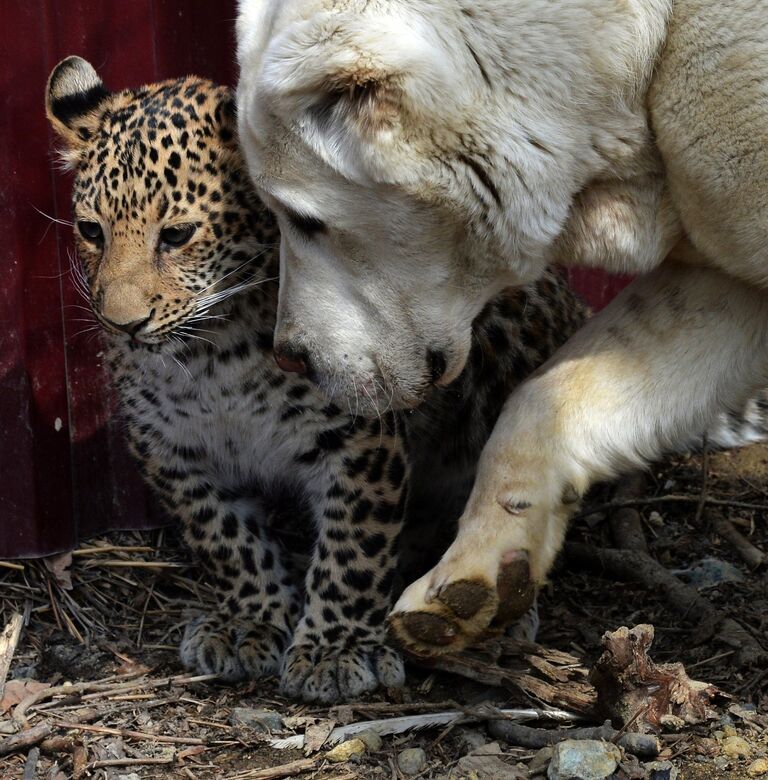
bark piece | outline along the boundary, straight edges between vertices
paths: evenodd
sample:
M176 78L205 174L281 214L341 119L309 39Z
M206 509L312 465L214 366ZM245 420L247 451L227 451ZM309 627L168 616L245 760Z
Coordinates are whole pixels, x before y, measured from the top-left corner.
M659 731L665 718L672 717L682 719L686 724L693 725L717 716L711 705L714 699L726 695L712 685L690 679L681 663L657 664L647 655L654 638L654 626L643 624L630 629L624 626L603 636L603 653L589 677L598 692L598 707L604 714L619 722L624 727L643 733Z
M540 701L585 715L593 714L597 700L596 692L587 679L588 671L579 658L567 653L504 637L488 638L480 644L460 652L428 658L415 657L410 660L417 665L459 675L488 685L518 689Z

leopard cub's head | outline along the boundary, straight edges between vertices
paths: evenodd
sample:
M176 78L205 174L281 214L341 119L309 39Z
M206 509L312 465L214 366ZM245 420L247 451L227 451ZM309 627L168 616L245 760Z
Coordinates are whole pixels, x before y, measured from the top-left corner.
M100 323L111 332L145 344L161 344L170 334L182 335L239 291L257 284L270 272L277 235L272 219L252 190L237 144L233 97L229 89L192 76L114 93L108 91L92 66L80 57L69 57L54 68L47 85L46 106L49 121L63 142L62 158L75 175L72 200L77 248L89 301Z

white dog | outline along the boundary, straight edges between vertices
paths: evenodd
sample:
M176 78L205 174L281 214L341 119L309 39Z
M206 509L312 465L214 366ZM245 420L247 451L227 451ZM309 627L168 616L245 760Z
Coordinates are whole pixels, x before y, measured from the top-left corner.
M459 374L467 357L471 321L497 289L535 279L553 260L644 274L510 399L487 448L456 540L438 566L404 593L392 617L399 638L423 654L455 648L481 634L516 588L524 556L534 582L543 581L563 540L567 518L589 484L644 461L701 431L721 408L740 405L766 378L768 342L768 0L558 0L242 0L238 22L240 134L253 178L282 225L281 298L276 343L284 368L310 372L329 394L367 400L371 408L416 406L431 383L448 383Z

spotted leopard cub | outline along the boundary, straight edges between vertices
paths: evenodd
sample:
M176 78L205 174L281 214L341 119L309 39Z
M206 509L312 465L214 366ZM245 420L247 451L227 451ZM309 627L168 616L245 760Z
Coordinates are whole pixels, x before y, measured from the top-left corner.
M477 320L475 346L466 371L452 387L434 390L432 399L406 419L389 413L370 420L328 402L306 378L280 373L271 350L278 302L276 227L250 186L236 142L232 95L228 90L192 77L110 94L90 64L72 56L55 67L48 84L47 111L74 175L73 204L82 289L105 333L108 359L119 393L133 451L146 478L182 529L221 600L216 614L194 619L187 627L180 651L185 666L231 680L279 674L287 694L321 702L354 697L379 685L398 686L404 682L402 659L386 642L385 620L391 605L399 557L398 544L406 516L416 529L440 511L457 518L471 484L477 456L509 391L572 332L582 317L578 306L555 276L523 291L503 293ZM313 523L311 559L306 571L296 571L278 540L284 519L297 523L308 516Z

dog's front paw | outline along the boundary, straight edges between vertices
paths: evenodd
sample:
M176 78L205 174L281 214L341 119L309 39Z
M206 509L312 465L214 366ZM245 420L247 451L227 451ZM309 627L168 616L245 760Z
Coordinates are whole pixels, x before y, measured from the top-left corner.
M533 606L537 585L542 584L563 542L568 518L576 504L553 493L551 501L523 499L519 495L531 495L533 491L506 490L475 498L471 511L460 519L457 537L436 566L404 591L388 619L390 631L401 645L415 655L432 656L459 650L478 641L491 625L503 627L525 615Z
M477 641L492 623L503 625L524 615L531 608L535 595L535 588L531 577L528 554L523 551L508 551L498 560L478 566L472 555L467 566L461 565L465 562L451 549L434 569L407 588L398 601L388 621L390 629L396 640L410 652L416 655L429 656L458 650Z
M233 682L245 679L257 679L278 674L281 667L284 651L289 639L285 631L269 624L259 624L243 619L234 619L217 616L201 616L192 620L187 626L180 647L181 660L186 668L202 674L217 674L224 681Z
M385 644L385 640L381 638L369 638L358 642L349 636L331 645L319 645L307 640L292 644L287 652L281 680L281 687L284 693L294 698L327 704L354 699L381 686L388 687L402 687L406 681L402 658L398 652Z

